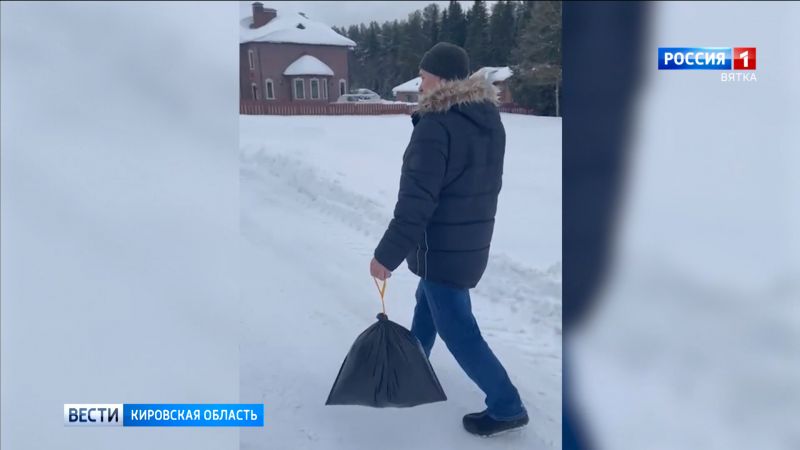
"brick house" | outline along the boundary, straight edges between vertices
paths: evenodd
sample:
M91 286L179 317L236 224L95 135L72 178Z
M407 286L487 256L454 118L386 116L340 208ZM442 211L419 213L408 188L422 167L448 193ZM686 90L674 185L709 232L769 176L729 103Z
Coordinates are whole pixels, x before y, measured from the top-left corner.
M301 13L278 14L276 10L263 7L263 3L255 2L252 6L253 15L242 20L240 24L240 99L245 100L257 100L279 103L291 103L318 104L335 102L339 96L348 92L349 83L348 52L356 45L353 41L337 33L327 25L312 20Z

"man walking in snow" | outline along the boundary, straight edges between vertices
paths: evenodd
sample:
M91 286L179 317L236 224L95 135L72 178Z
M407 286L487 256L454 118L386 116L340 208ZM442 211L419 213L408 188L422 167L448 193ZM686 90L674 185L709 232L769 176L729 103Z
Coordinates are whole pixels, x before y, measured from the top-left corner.
M420 97L418 109L412 116L414 129L403 159L399 193L392 220L376 249L370 265L371 276L385 280L405 259L410 270L421 278L416 293L416 304L411 330L429 356L437 333L465 372L486 395L484 411L465 415L462 423L469 433L486 436L527 425L529 417L517 391L503 367L483 338L471 310L469 290L477 285L487 264L503 169L505 133L499 114L496 88L482 76L469 77L469 59L463 48L447 43L438 43L425 54L420 63Z

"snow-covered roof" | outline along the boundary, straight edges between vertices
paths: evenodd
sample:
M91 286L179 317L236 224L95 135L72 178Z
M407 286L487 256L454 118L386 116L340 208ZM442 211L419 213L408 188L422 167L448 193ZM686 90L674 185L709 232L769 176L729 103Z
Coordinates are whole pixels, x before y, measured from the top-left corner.
M310 55L303 55L289 65L282 74L287 75L320 75L333 76L334 72L330 67L315 57Z
M397 92L418 92L421 80L420 76L401 84L397 86L392 89L392 93L396 95Z
M476 73L482 73L484 77L491 81L492 83L504 81L513 75L513 72L510 67L487 67L480 68Z
M254 42L292 43L343 46L356 46L355 42L337 33L330 27L320 22L315 21L297 13L283 13L278 12L276 17L271 20L265 25L255 29L249 28L253 21L253 16L246 17L240 21L240 43Z
M511 68L506 66L507 67L484 67L475 72L474 76L482 76L491 81L492 83L504 81L513 75ZM399 92L417 92L421 82L421 78L417 77L393 88L391 92L395 95Z

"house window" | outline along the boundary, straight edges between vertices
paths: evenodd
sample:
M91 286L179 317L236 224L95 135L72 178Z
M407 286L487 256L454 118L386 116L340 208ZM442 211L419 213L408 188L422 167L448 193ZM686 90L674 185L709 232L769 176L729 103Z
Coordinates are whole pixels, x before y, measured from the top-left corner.
M268 78L265 82L265 98L271 100L275 98L274 93L274 84L272 80Z
M305 99L304 84L304 80L302 79L294 79L294 98L300 100L301 100Z
M328 81L327 79L323 79L321 84L322 92L322 97L323 99L327 99L328 97Z
M339 82L339 88L340 96L346 94L346 82L344 79L340 79Z
M254 100L258 100L260 99L259 92L257 84L253 83L252 83L251 87L252 91L252 95Z
M319 85L319 80L317 79L311 79L310 82L310 89L311 99L318 99L320 98Z
M254 52L251 48L248 52L249 66L250 70L254 70L255 68L255 57Z

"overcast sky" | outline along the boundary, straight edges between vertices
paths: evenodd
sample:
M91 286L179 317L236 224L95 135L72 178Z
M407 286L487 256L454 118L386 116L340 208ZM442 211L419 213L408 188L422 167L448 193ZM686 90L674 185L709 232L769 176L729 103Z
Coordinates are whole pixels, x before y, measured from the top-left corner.
M276 9L280 12L285 11L303 12L311 19L319 21L331 26L345 26L362 23L368 23L373 20L379 23L390 20L407 18L408 14L417 9L421 9L431 3L435 3L442 7L446 7L450 1L307 1L262 1L265 7ZM240 1L240 13L241 17L251 16L252 1ZM472 6L473 1L460 1L464 11ZM487 8L491 8L494 1L487 1Z

